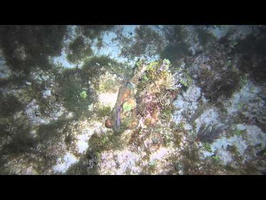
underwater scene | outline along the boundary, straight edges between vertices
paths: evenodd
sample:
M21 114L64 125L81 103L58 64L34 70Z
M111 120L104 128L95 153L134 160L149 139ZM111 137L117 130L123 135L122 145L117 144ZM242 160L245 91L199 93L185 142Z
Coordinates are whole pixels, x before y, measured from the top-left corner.
M0 175L262 175L266 173L266 26L262 25L0 25Z

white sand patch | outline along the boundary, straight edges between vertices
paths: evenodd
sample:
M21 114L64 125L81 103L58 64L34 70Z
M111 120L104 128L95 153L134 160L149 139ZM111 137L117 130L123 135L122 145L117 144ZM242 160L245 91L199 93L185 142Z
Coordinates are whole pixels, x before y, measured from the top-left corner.
M34 98L25 108L25 112L28 117L29 117L30 121L33 125L47 124L58 119L59 117L63 115L66 110L61 104L57 103L53 104L53 110L49 112L49 116L45 116L41 115L40 111L40 107L38 103Z
M234 113L240 110L243 104L244 105L249 105L250 107L250 103L254 100L259 98L258 95L260 91L261 91L259 87L255 86L253 83L249 82L241 88L241 90L235 93L229 101L224 102L224 106L227 108L227 112L229 116L232 115L234 115Z
M208 157L213 155L215 151L223 163L226 164L232 161L233 161L231 153L228 151L226 149L228 145L232 145L236 146L237 150L242 157L243 155L243 162L244 162L250 158L250 157L245 156L245 152L248 147L250 146L254 146L259 145L255 152L253 156L255 157L257 152L265 148L266 142L266 136L257 126L251 125L247 125L239 124L237 127L238 130L245 130L247 131L246 136L247 136L244 140L242 136L235 136L228 138L223 137L218 139L213 143L211 145L212 152L209 152L205 150L202 150L204 157Z
M141 173L141 169L138 165L138 162L142 161L141 160L141 155L132 152L128 150L125 150L121 151L114 151L102 152L101 157L101 163L99 169L100 174L102 174L123 175L127 173L128 170L132 174L137 174Z
M79 153L85 153L88 147L89 147L88 142L91 136L96 133L103 133L107 130L103 125L102 123L94 121L88 122L89 121L84 121L82 125L84 127L82 130L76 137L77 142L76 143L77 149Z
M196 128L196 132L198 132L200 128L203 124L207 125L211 124L212 125L223 125L220 122L219 118L219 114L218 113L217 108L213 107L206 109L195 121L197 125Z
M114 107L117 99L118 92L114 93L103 93L99 94L98 99L100 103L106 106L110 106L112 108Z
M78 65L73 64L69 62L68 63L67 56L66 47L68 46L71 41L70 39L65 39L63 40L65 48L63 48L60 56L54 57L53 58L54 63L60 63L66 68L74 68ZM76 32L75 34L75 30L77 26L70 25L69 27L68 25L68 28L69 34L71 38L76 37L77 37Z
M72 154L68 152L67 152L63 158L59 158L57 161L57 166L56 164L53 168L53 169L56 173L57 172L65 173L70 166L78 161L78 159Z
M78 150L79 153L85 153L88 147L88 143L87 139L85 140L77 138L79 139L77 143L76 143Z
M260 150L264 149L266 145L266 134L262 132L260 128L254 125L250 125L240 124L236 127L240 130L247 130L246 137L247 135L246 142L251 146L261 145Z
M163 159L163 157L167 155L169 150L170 149L164 148L160 148L160 149L150 155L150 161L152 162L154 161Z
M199 103L198 99L200 98L201 94L201 89L195 85L191 85L183 95L179 95L173 104L177 109L174 114L173 118L174 120L177 124L184 123L184 126L185 130L190 131L192 130L192 126L188 122L199 107ZM211 121L217 121L216 111L212 109L207 109L202 115L204 114L204 117L199 116L200 119L194 120L197 124L197 131L203 122L209 123ZM206 102L206 100L202 94L201 98L203 102ZM211 118L214 117L213 119Z
M52 89L46 89L48 90L44 90L42 93L43 98L46 98L51 96L52 95L51 90Z

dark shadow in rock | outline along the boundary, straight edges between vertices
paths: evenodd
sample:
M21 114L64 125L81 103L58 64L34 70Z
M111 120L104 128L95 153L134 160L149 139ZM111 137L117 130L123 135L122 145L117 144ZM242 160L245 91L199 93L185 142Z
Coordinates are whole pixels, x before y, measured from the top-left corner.
M146 52L149 56L153 56L160 53L162 51L163 41L160 35L155 31L148 26L140 26L135 29L135 38L134 36L135 42L132 44L124 45L121 51L121 55L128 58L134 60L135 57L139 57L146 54Z
M191 56L192 54L190 50L189 49L190 45L188 44L186 40L187 36L187 32L184 26L177 25L179 26L168 26L164 27L163 31L165 32L166 38L166 39L168 42L169 43L161 53L160 56L161 58L165 58L169 59L172 64L175 65L177 61L187 56Z
M67 57L68 61L74 64L78 64L82 61L87 57L89 57L93 53L91 48L89 44L85 44L84 40L82 36L78 36L74 41L69 44L68 52Z
M18 123L14 122L10 124L2 124L2 129L4 125L5 130L1 130L1 136L4 138L0 137L3 143L3 140L7 140L7 136L11 138L9 142L4 144L0 152L0 161L1 165L0 170L0 174L8 174L12 173L10 170L10 166L5 166L12 160L18 158L23 155L27 154L36 153L35 148L37 144L37 140L30 134L31 127L29 125L22 123ZM3 135L2 134L6 133L7 134Z
M29 74L32 68L39 67L43 69L47 69L51 68L49 61L49 56L57 56L61 55L61 50L63 46L63 41L66 31L66 26L57 26L51 25L47 26L39 25L33 25L17 26L11 25L13 26L0 26L0 47L2 51L7 64L12 70Z
M78 26L78 28L77 32L82 34L86 37L90 38L91 40L97 38L99 39L100 38L102 33L105 31L109 31L113 29L113 25L81 25L83 26Z
M253 81L257 84L260 84L265 83L266 77L266 66L265 68L266 62L266 26L262 26L258 28L259 32L257 35L251 34L246 37L246 38L239 40L238 39L238 43L235 48L233 53L239 55L239 61L238 68L245 73L248 73Z
M70 166L68 170L64 173L67 175L99 175L98 167L99 157L99 153L90 150L86 150L88 151L82 156L78 162Z
M6 94L0 93L0 117L9 117L16 113L16 112L21 110L23 109L23 105L14 95L10 94L4 95Z

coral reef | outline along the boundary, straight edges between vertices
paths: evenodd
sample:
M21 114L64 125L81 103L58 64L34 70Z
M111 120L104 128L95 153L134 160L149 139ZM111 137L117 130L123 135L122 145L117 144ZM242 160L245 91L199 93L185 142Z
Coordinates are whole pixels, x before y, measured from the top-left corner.
M0 174L81 174L85 175L114 174L265 174L266 116L265 103L266 99L265 80L265 26L180 26L166 25L100 26L96 25L78 26L0 26Z
M162 61L149 63L148 65L144 64L140 64L135 70L137 70L131 80L125 80L120 89L118 95L117 102L112 112L112 116L106 120L106 125L110 127L112 123L115 132L123 131L128 128L132 129L141 124L142 122L144 126L150 126L154 125L159 121L160 113L165 113L166 110L170 105L175 98L179 90L179 88L176 84L173 79L170 71L169 72L170 62L166 59ZM124 127L120 131L120 126Z

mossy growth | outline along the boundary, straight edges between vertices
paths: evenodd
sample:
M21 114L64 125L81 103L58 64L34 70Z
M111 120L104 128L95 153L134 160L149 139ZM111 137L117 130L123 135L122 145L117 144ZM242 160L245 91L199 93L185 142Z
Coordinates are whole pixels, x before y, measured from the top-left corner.
M205 97L211 101L212 103L216 103L221 96L224 99L229 99L233 94L236 90L240 88L240 76L239 72L234 71L230 70L222 74L222 76L218 79L214 78L215 74L214 72L210 72L209 70L205 70L201 73L200 77L202 81L201 80L200 86L205 94Z
M63 71L63 73L57 76L56 79L59 84L58 90L55 93L57 94L59 101L61 101L62 102L64 107L70 111L74 112L76 115L78 117L89 114L88 111L88 106L90 105L97 100L97 96L95 92L91 90L91 86L88 81L91 79L82 76L82 74L84 75L83 71L78 69L68 69Z
M78 160L78 162L71 165L64 174L65 175L96 175L98 174L93 174L95 173L89 171L87 166L85 165L87 164L82 163L84 162L80 160L79 162Z
M86 97L88 96L86 91L84 90L80 93L80 97L84 99L88 98Z
M98 152L88 149L85 154L85 155L82 156L78 162L70 166L66 172L63 174L68 175L99 175L98 167L99 157L99 152Z
M68 134L67 134L64 141L67 146L69 147L71 145L73 144L71 143L75 140L72 134L70 133Z
M266 75L266 68L264 67L266 62L265 56L266 48L266 38L265 36L266 32L266 28L262 27L257 35L251 34L246 37L245 38L238 41L238 43L235 48L233 53L238 55L242 58L238 59L241 61L238 64L238 68L243 72L249 74L251 78L255 83L260 85L265 82L266 78L265 73Z
M193 144L191 145L186 147L182 153L184 157L184 160L182 160L184 164L184 171L188 171L188 168L192 168L195 163L199 163L200 162L200 158L198 148L194 145Z
M200 44L204 47L209 43L213 42L215 38L213 34L208 31L210 30L205 29L201 26L197 26L196 29L196 33L197 33Z
M78 34L80 33L92 40L96 38L100 39L102 35L103 32L107 31L111 31L113 29L113 25L81 25L83 26L78 26L77 29Z
M101 83L100 81L99 87L99 91L102 92L116 92L117 89L116 88L117 83L114 79L110 78L109 78L105 80L104 79Z
M226 150L233 154L234 155L238 155L239 153L237 147L234 145L227 145Z
M162 120L169 121L172 119L173 114L174 110L174 106L172 104L168 106L164 106L162 110L161 111L160 115L159 116Z
M44 26L40 25L36 26L15 26L7 26L1 27L0 32L0 46L2 50L6 63L12 70L29 74L32 68L39 67L45 70L51 68L49 60L49 56L58 56L61 54L61 50L63 46L63 41L66 31L66 26Z
M261 173L259 169L258 170L257 166L253 166L255 165L251 162L246 162L245 165L241 170L241 174L246 175L261 175Z
M148 54L149 56L153 56L157 54L162 51L163 41L163 40L159 34L148 26L140 26L135 29L136 36L135 34L134 41L135 41L133 44L125 46L122 48L121 53L122 55L127 57L131 59L133 59L140 56L144 54Z
M112 110L111 107L107 106L101 106L98 110L97 108L96 114L97 112L97 116L101 119L107 116L109 116Z
M45 83L43 82L44 83L39 83L32 81L32 83L25 91L24 96L23 94L24 99L23 100L27 102L29 102L33 100L31 99L35 99L40 102L44 102L45 101L42 97L42 91L45 90ZM43 106L44 106L44 104L40 105Z
M180 133L179 131L174 131L174 136L173 134L174 138L173 136L175 147L179 148L180 147L180 143L181 143L183 137Z
M69 49L68 47L69 53L68 51L67 57L68 61L72 63L77 64L81 63L85 58L91 56L93 52L90 46L91 45L85 44L84 40L82 36L78 36L74 41L69 44Z
M8 121L9 120L0 120L0 131L1 129L0 136L0 141L4 140L8 137L7 136L11 135L10 131L11 125Z
M9 117L16 113L18 111L22 110L23 108L23 104L13 95L9 94L5 95L2 93L0 93L0 103L1 101L0 108L0 117Z
M13 87L18 87L26 84L24 83L30 79L27 75L23 74L17 74L13 73L7 78L1 79L0 77L0 87L10 86Z
M192 54L190 50L189 49L189 44L185 42L181 42L177 44L170 44L161 52L160 57L163 58L167 58L174 64L179 60L185 57L186 56L191 56Z
M212 152L211 145L208 143L203 143L203 147L206 151L211 152Z
M178 60L187 56L191 56L192 54L190 50L189 49L190 46L188 42L186 41L188 33L184 26L168 26L166 27L165 27L164 31L166 35L166 38L169 43L165 48L162 52L161 50L160 57L163 58L168 58L172 64L176 64Z
M98 57L91 57L84 60L84 64L82 66L82 70L81 68L82 73L80 75L83 80L89 80L93 79L97 80L97 85L99 85L98 81L100 76L108 70L111 70L111 67L116 66L118 63L114 60L110 58L107 56L100 56Z
M231 164L227 164L226 166L225 164L225 170L230 174L236 174L234 175L239 174L238 170L230 165Z
M185 30L185 26L181 25L177 25L173 26L172 25L170 26L165 26L163 30L165 32L166 38L169 42L177 43L180 42L185 41L187 38L188 33L186 29Z
M89 141L89 145L93 151L101 153L100 152L107 150L120 150L122 149L124 144L122 144L121 139L121 135L113 134L110 132L109 132L105 135L100 135L96 134L92 135Z
M179 131L184 131L185 129L185 122L181 122L178 124L177 125L175 128Z
M156 79L157 75L157 70L159 67L159 62L151 62L147 67L146 72L147 72L145 76L144 75L144 79L146 78L145 82L147 80L155 81L154 80Z
M12 78L0 78L0 88L3 88L9 85L10 84L12 84Z
M245 130L233 129L232 132L232 134L237 136L241 136L247 131Z
M88 113L88 106L93 102L87 97L79 95L83 92L83 88L79 85L73 82L71 83L66 83L62 88L62 93L64 97L64 107L78 115L78 116L86 113L87 111Z
M11 141L3 146L1 150L1 158L4 154L5 155L9 158L14 158L19 156L23 154L24 153L31 153L35 152L34 149L37 143L37 140L31 136L30 132L31 128L26 122L17 122L16 125L13 121L12 126L12 130L9 134L11 137Z
M151 83L156 81L160 81L157 83L159 86L159 87L163 86L168 89L172 89L172 88L174 84L174 80L171 74L168 70L170 69L171 65L170 61L167 59L160 59L162 60L152 62L147 65L146 69L139 79L139 81L137 85L138 91L142 91L143 90ZM137 71L141 70L140 67L137 67L136 69Z
M193 81L193 80L189 74L185 71L183 71L183 78L180 79L180 83L181 83L183 87L182 87L185 91L189 88Z
M38 138L37 136L38 141L42 143L44 145L51 145L51 143L56 143L62 139L64 133L65 135L67 132L65 129L69 123L69 120L58 120L51 123L46 125L45 124L38 127L37 134Z
M215 155L211 157L214 161L214 162L219 163L221 160L219 156L217 155Z

